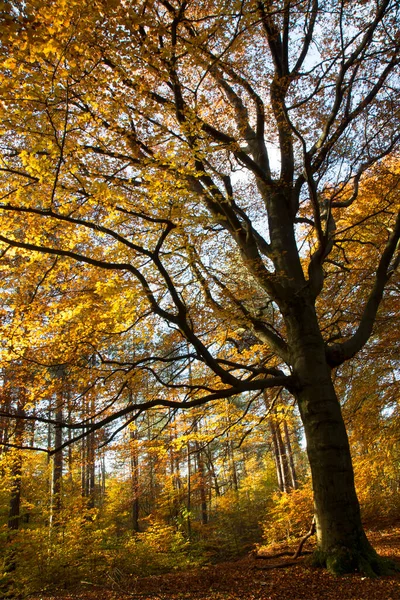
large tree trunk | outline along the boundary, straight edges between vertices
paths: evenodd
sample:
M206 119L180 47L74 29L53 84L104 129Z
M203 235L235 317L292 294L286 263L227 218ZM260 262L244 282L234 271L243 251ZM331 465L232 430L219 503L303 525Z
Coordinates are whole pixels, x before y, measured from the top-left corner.
M337 573L361 570L370 574L379 573L381 569L380 561L366 538L361 521L359 502L355 491L353 470L349 444L340 406L332 381L330 369L326 359L324 342L319 329L313 303L303 296L302 300L299 296L291 306L286 320L293 350L292 357L293 369L298 381L298 388L294 392L297 398L306 436L308 456L311 468L313 485L318 545L318 561Z

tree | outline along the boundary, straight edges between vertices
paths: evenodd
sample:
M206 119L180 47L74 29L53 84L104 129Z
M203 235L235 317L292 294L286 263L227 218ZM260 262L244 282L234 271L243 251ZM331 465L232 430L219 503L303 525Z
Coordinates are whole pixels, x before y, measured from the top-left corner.
M357 278L363 247L348 263L345 232L336 226L338 216L358 210L360 183L365 173L398 147L399 117L398 111L399 7L393 0L321 2L310 0L208 2L157 0L129 3L94 2L7 4L3 6L2 68L2 159L1 244L10 306L16 276L27 300L16 313L24 315L24 336L18 319L7 317L9 353L43 364L66 364L77 377L76 397L101 388L102 407L83 422L76 413L62 427L79 431L65 444L129 415L125 425L153 406L185 409L241 394L257 395L267 389L283 387L296 397L304 426L313 481L320 561L334 571L380 572L381 564L363 532L347 436L332 378L332 372L357 354L369 340L387 282L394 276L399 262L398 176L389 161L385 163L389 188L381 199L387 219L381 228L382 250L374 258L374 275L365 281ZM331 266L336 266L339 281L348 277L361 296L357 311L347 310L347 298L325 302ZM88 374L84 357L95 352L99 364ZM136 401L126 401L128 384ZM365 185L374 185L374 170ZM53 282L61 294L51 293Z

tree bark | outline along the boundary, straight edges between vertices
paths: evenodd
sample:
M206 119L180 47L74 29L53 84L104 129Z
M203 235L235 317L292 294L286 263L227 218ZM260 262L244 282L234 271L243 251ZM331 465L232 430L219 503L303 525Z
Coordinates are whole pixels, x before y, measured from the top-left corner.
M202 451L199 444L196 439L195 444L197 463L197 470L199 478L200 505L201 507L201 523L205 526L208 522L207 500L206 485L205 468L204 461Z
M3 384L1 408L5 413L10 413L11 399L9 389L10 382L9 381L9 374L6 368L2 368L2 372ZM8 443L10 420L3 416L0 420L0 455L7 451L7 446L2 445Z
M13 534L19 529L21 519L20 515L21 501L22 473L22 467L23 461L21 451L16 448L11 451L12 460L11 461L11 470L12 482L8 518L7 546L4 562L4 569L5 573L11 573L17 569L17 557L15 549L13 546ZM16 445L22 445L24 437L25 428L23 418L16 420L16 426L14 434L14 438ZM23 403L19 398L17 408L17 412L20 417L24 416Z
M54 454L53 461L52 483L51 504L50 526L56 526L60 524L60 514L62 506L62 483L63 461L63 450L59 450ZM62 426L58 424L55 427L55 447L60 447L62 443ZM57 408L56 415L56 419L58 423L61 423L63 418L63 414L61 405Z
M286 421L284 420L283 424L284 428L286 446L287 448L287 452L289 463L290 472L293 489L298 489L298 480L294 460L293 452L291 443L290 438L289 429Z
M19 529L20 521L21 488L22 468L22 457L20 451L14 448L11 468L12 480L12 485L9 506L8 523L7 544L7 548L4 561L4 573L11 573L17 569L17 557L15 548L13 545L13 534Z
M271 435L273 447L273 451L275 463L277 476L279 490L282 492L284 491L284 483L283 478L281 461L280 461L278 445L276 435L276 428L275 424L271 419L270 424Z
M96 462L95 451L95 435L92 431L87 438L87 473L86 477L87 481L88 499L88 508L94 508L95 504L95 494L96 472L96 467L95 460ZM93 415L95 411L95 400L93 392L90 397L90 414ZM91 417L91 424L93 424L93 420Z
M199 482L200 505L201 519L201 523L205 526L208 522L207 499L206 487L206 483L205 468L203 452L200 446L198 439L196 438L194 443L196 456L197 470ZM194 423L193 430L196 435L199 431L198 420L196 419Z
M286 319L292 350L292 366L298 382L297 388L294 392L297 399L304 427L307 444L307 452L311 468L313 485L318 547L318 562L326 566L334 572L341 573L358 570L371 574L378 574L381 569L379 559L367 539L362 526L359 503L355 491L353 470L348 439L339 403L332 381L330 368L327 363L324 343L318 325L314 305L304 296L296 298Z
M215 495L218 497L221 495L217 472L216 471L213 458L212 453L209 447L206 447L205 451L205 455L207 460L207 466L214 486L210 486L210 490L213 487L215 491Z
M190 541L192 533L191 518L191 495L192 491L191 472L191 451L190 442L188 439L187 446L187 497L186 501L187 519L187 534Z
M275 432L278 450L278 458L280 463L283 480L283 491L287 493L292 489L293 489L291 473L290 474L289 460L286 447L283 441L280 428L280 423L276 421L275 428Z
M51 496L50 527L60 525L60 515L62 507L62 486L63 464L63 450L58 450L53 457ZM63 440L63 435L61 423L63 422L63 406L64 398L63 379L60 379L60 384L61 386L57 394L56 400L55 419L57 423L54 430L54 444L55 448L60 448Z
M131 510L132 520L132 527L133 531L138 532L140 531L139 522L140 507L139 500L140 495L139 472L139 456L137 444L138 436L136 430L130 432L130 463L131 471L132 493L132 506Z

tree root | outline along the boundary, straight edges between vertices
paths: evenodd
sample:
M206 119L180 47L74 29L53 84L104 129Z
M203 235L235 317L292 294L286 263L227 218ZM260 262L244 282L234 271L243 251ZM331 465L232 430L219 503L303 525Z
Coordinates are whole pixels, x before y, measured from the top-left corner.
M311 554L312 558L310 564L316 567L323 567L335 575L343 575L349 573L361 573L366 576L372 578L380 576L393 574L400 571L400 565L389 559L378 555L369 543L365 536L361 536L354 548L342 546L332 547L327 552L317 548L314 552L304 551L303 547L305 543L316 531L315 519L313 519L309 530L301 539L295 552L284 551L275 554L265 555L260 555L253 551L254 559L271 560L287 556L292 559L275 564L254 567L263 570L289 567L295 565L297 560L300 555Z
M301 539L297 549L294 555L293 554L293 559L296 559L301 555L304 544L311 536L315 534L316 530L316 521L314 516L313 518L310 527L310 528L306 535Z
M295 552L290 552L286 551L278 553L271 555L258 555L257 552L253 553L253 557L256 559L273 559L282 557L286 556L290 556L293 560L292 562L288 562L282 563L278 565L265 567L260 568L277 568L289 566L296 564L294 561L302 554L312 554L312 551L303 551L303 547L306 541L313 535L314 535L316 530L315 517L312 520L310 528L308 532L301 539Z
M271 565L257 565L253 566L258 570L270 570L280 568L284 568L296 565L299 562L295 561L285 561L287 562L282 562L277 564Z

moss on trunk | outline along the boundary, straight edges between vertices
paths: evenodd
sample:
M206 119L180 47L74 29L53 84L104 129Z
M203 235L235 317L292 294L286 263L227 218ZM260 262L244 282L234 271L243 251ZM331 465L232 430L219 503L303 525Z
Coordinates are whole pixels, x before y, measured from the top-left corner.
M312 565L318 567L325 567L332 573L336 575L342 575L350 573L358 572L368 577L374 578L379 576L392 574L399 571L400 569L393 561L384 557L380 557L368 542L366 545L358 548L350 548L347 546L338 546L334 547L328 551L317 549L313 554L311 560Z

